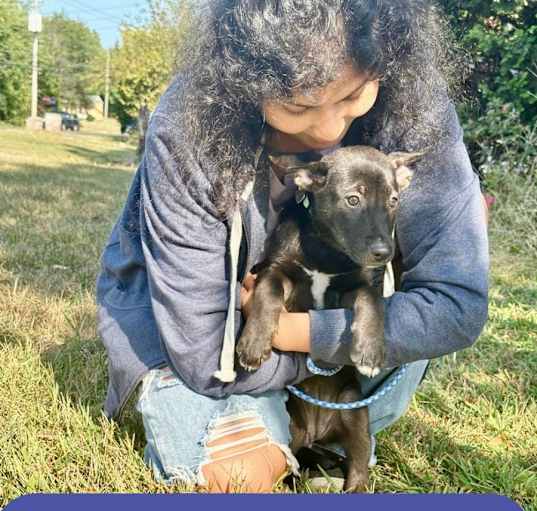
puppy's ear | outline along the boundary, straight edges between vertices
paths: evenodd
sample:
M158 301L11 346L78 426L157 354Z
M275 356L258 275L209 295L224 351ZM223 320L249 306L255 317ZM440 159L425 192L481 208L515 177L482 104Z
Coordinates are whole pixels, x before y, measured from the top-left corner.
M399 152L393 152L388 155L393 169L395 170L395 175L399 188L400 192L407 188L413 176L413 171L408 167L411 165L420 160L425 154L425 152L415 152L411 153Z
M427 152L413 152L409 153L405 152L393 152L387 155L390 160L394 169L395 169L401 166L409 166L420 160Z
M291 154L275 156L269 155L270 160L280 176L292 175L298 188L305 191L315 192L321 189L325 184L328 170L328 166L321 161L322 156L320 153L310 152L299 156Z
M328 166L322 162L315 162L301 167L294 172L294 179L295 183L300 190L302 190L315 193L322 189L326 183L328 170Z
M320 161L323 155L315 151L309 151L309 152L297 154L292 154L270 155L268 157L274 167L276 167L281 173L285 174L289 173L288 171L296 170L296 168L301 167L307 164Z
M399 190L401 192L406 189L409 185L413 176L413 171L409 168L403 165L404 166L397 167L395 171L395 175Z

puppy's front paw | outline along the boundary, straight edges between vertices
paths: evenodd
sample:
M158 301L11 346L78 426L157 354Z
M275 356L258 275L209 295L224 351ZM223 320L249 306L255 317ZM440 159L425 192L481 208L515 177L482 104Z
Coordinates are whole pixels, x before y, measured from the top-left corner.
M372 378L379 374L380 372L380 367L361 366L357 366L357 370L362 374L367 377Z
M346 480L344 489L346 493L361 493L366 492L368 484L368 473L361 473L354 471L349 470L349 473Z
M272 351L272 335L263 335L261 330L256 332L254 328L245 327L245 329L238 343L236 351L240 365L245 369L249 371L254 371L258 369L264 361L268 360Z
M385 358L384 336L379 335L367 336L360 330L360 326L355 323L352 324L353 339L350 351L350 356L351 360L359 372L364 375L371 378L379 374Z

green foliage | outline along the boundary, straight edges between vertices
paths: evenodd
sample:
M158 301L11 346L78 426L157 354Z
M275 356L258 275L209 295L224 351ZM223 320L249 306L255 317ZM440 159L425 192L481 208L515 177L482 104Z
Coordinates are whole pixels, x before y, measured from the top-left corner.
M152 111L181 61L181 49L190 29L191 7L187 0L149 0L150 21L145 26L123 26L121 33L121 43L112 53L113 84L111 96L112 110L123 126L132 121L138 114L141 108L146 104Z
M27 30L27 20L25 12L17 0L0 0L0 120L9 120L13 122L20 122L30 114L30 91L31 59L32 36Z
M73 108L77 106L86 106L86 96L100 92L103 87L104 54L97 34L82 23L69 19L62 14L56 14L52 16L43 18L43 30L39 36L39 97L54 96L59 99L61 108ZM30 114L32 36L27 29L27 11L19 0L0 0L0 120L19 122Z
M44 18L41 48L41 60L40 89L41 95L56 96L60 101L60 108L65 109L74 108L78 106L87 107L87 96L102 92L103 86L105 53L101 46L97 33L78 21L67 18L64 14L55 14Z
M500 98L503 102L512 104L520 113L522 122L528 123L537 118L537 2L525 0L497 0L493 2L486 0L443 0L442 3L452 20L453 26L463 45L472 55L475 65L473 80L479 94L480 105L484 107L494 98Z
M166 47L167 41L167 34L160 31L158 27L139 28L135 27L124 27L121 32L122 45L112 53L112 58L114 69L114 86L112 94L113 100L121 105L129 115L136 116L140 108L145 104L153 107L170 79L172 70L171 63L164 55L162 49Z
M537 2L527 0L440 0L451 19L453 27L462 45L473 57L474 67L469 86L473 101L471 107L466 106L462 113L468 142L475 164L481 165L491 158L508 158L519 151L526 157L524 141L537 119Z
M479 156L479 169L486 178L489 187L494 188L493 174L502 173L508 170L520 174L531 174L537 172L537 128L535 124L529 125L522 122L519 112L512 103L504 103L500 97L492 97L487 104L485 111L478 119L471 115L464 116L464 128L468 146L471 153Z

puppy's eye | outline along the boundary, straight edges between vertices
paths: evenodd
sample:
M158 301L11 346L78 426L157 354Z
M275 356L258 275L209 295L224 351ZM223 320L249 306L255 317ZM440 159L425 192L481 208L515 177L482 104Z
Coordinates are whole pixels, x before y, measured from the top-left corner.
M391 208L395 208L398 204L399 200L397 196L392 196L389 200L389 205Z
M357 207L360 203L360 198L356 195L351 195L347 197L346 198L347 204L351 207Z

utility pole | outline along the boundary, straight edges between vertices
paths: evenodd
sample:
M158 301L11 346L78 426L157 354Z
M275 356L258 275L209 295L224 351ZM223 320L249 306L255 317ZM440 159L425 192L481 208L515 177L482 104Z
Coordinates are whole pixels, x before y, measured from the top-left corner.
M110 82L110 50L107 50L106 68L105 89L104 115L104 119L107 119L109 114L109 104Z
M31 106L31 116L27 123L28 126L34 128L39 127L39 121L37 118L38 94L38 43L39 34L42 29L42 19L39 10L38 0L33 0L33 3L29 13L28 25L28 29L33 35L32 64L32 83Z
M37 117L38 83L38 53L39 37L37 32L34 32L33 37L32 64L32 86L31 109L31 117Z

